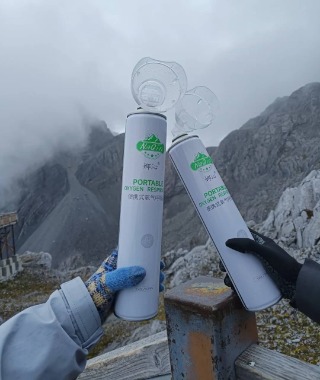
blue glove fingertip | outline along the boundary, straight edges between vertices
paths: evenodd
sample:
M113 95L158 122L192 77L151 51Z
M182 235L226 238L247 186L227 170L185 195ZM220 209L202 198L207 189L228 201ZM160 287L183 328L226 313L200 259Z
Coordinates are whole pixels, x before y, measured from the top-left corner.
M106 285L112 292L116 292L123 289L128 288L135 286L141 282L145 278L146 272L144 268L139 266L128 267L120 268L108 273L106 277Z

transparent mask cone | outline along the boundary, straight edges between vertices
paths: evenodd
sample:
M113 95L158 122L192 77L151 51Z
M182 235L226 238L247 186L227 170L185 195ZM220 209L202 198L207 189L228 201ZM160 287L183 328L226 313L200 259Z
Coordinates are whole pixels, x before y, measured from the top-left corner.
M209 88L202 86L198 86L186 92L176 104L175 115L176 124L172 131L173 137L182 132L189 132L200 129L206 128L213 124L219 109L219 102L216 96Z
M169 62L161 61L146 57L140 60L133 69L131 83L131 88L133 96L138 105L147 111L156 112L164 112L174 107L181 97L185 92L187 88L187 78L184 70L181 65L175 62Z

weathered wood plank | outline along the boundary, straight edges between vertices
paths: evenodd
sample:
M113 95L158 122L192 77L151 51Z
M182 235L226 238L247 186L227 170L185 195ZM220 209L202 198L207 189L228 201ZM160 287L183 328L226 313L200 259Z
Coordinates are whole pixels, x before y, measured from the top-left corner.
M312 365L272 350L267 349L257 345L253 344L239 356L235 363L236 369L237 380L313 380L320 379L320 369L318 366Z
M170 365L168 344L166 331L164 331L139 341L105 354L99 356L88 361L85 371L79 377L79 379L102 380L121 380L148 379L152 377L168 374L170 373Z
M3 227L8 226L14 224L16 224L18 220L17 213L15 212L11 212L13 213L1 214L0 215L0 226Z

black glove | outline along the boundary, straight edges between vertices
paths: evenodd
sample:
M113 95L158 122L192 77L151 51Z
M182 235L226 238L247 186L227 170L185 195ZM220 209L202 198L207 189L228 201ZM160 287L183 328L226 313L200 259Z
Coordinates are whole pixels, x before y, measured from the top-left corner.
M227 240L226 245L228 247L243 253L251 253L258 257L263 264L267 272L277 285L283 297L290 300L293 307L295 307L295 301L296 283L302 264L299 263L283 249L276 244L273 240L258 233L250 229L252 235L254 240L247 238L235 238ZM228 286L230 286L231 282L227 274L224 282Z

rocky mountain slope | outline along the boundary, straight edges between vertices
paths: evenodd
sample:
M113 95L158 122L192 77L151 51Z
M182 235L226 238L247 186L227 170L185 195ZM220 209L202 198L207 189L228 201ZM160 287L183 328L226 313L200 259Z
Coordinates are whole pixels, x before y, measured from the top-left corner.
M18 206L20 221L17 232L19 252L26 250L45 251L52 253L54 265L79 265L83 262L96 263L105 256L106 251L116 245L118 234L124 135L113 136L102 123L98 128L93 129L87 149L82 152L60 154L23 182L23 193ZM288 97L278 99L259 116L250 120L241 128L230 133L217 148L208 148L212 157L245 219L261 222L275 206L283 191L288 187L297 185L311 170L320 168L320 83L312 83L301 88ZM189 250L193 247L206 242L207 236L185 191L171 164L167 158L166 170L163 245L163 253L179 247Z
M75 152L61 152L48 164L38 170L23 181L23 190L18 210L19 218L19 223L17 227L17 239L19 252L30 251L37 252L41 251L50 252L53 257L53 266L63 268L67 265L70 268L88 263L97 263L105 256L106 252L117 244L118 222L121 178L122 164L119 160L118 166L100 160L95 154L103 149L113 157L113 147L119 148L120 154L123 142L119 144L115 141L123 136L113 136L104 123L93 126L87 148L83 151ZM88 184L92 184L97 175L96 171L91 167L87 173L84 169L78 180L77 171L82 168L83 163L87 160L92 157L99 163L95 166L105 171L100 175L105 179L109 195L104 197L97 188L95 192L91 191L90 186L84 186L81 181L83 175L86 179ZM117 189L113 190L111 178L115 179Z
M271 237L285 242L286 246L295 246L299 248L307 248L317 246L320 242L320 170L313 170L297 187L291 188L287 188L283 193L275 209L270 212L268 217L259 227L260 231Z
M247 220L253 219L259 222L265 219L270 209L274 208L281 194L287 187L297 185L311 170L320 168L320 152L319 148L320 140L320 83L311 83L297 90L287 97L279 98L273 103L259 116L250 120L239 129L232 132L222 141L217 150L215 160L217 165L233 196Z

